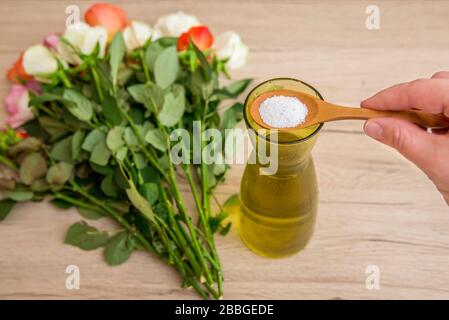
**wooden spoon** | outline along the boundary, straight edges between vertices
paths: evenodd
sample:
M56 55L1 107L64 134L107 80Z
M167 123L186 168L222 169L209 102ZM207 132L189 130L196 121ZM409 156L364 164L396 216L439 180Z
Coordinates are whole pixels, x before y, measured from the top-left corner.
M289 90L277 90L264 93L256 98L250 107L250 113L256 123L262 127L268 129L276 129L282 131L288 131L305 128L320 123L339 120L356 119L369 119L379 117L392 117L404 119L426 128L449 128L449 120L442 115L438 115L416 110L396 111L382 111L363 108L355 108L336 105L322 100L316 97L300 92ZM287 128L274 128L267 124L263 121L259 112L260 105L263 101L273 96L284 96L295 97L307 106L308 111L305 122L295 127Z

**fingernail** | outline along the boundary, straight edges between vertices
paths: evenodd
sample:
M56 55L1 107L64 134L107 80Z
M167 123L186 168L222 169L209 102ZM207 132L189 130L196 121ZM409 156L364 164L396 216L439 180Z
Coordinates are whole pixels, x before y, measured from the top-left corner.
M379 140L383 138L383 129L381 125L376 122L372 120L368 121L367 121L364 127L364 131L365 131L367 135L377 140Z

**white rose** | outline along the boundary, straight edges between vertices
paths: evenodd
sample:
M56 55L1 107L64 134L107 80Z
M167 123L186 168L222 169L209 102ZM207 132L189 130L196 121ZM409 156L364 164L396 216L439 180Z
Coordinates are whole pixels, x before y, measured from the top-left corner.
M90 26L83 22L79 22L75 24L68 27L65 31L62 37L74 47L81 50L83 43L85 35ZM71 64L77 65L81 63L81 61L77 54L73 51L71 47L66 44L62 41L60 41L57 48L58 53L61 55L62 59Z
M54 73L58 70L58 66L57 61L55 57L51 51L43 45L39 44L29 48L24 52L22 65L26 73L30 75L37 76L43 76L48 75Z
M99 52L98 57L103 58L105 55L107 42L108 38L108 34L106 28L99 26L95 26L97 27L92 27L88 29L85 35L82 47L81 48L82 53L88 55L92 53L95 49L98 42L99 46Z
M82 21L68 27L65 31L62 37L73 46L85 54L91 54L94 50L98 42L100 46L99 58L104 57L106 48L107 38L107 30L103 27L99 26L95 27L91 27L87 24ZM81 60L71 47L60 40L57 50L63 60L64 60L71 64L77 65L81 63Z
M167 15L159 18L155 25L155 29L160 32L161 36L166 36L179 37L183 33L188 31L191 27L200 25L200 23L196 17L192 15L185 14L185 13L181 11L176 13Z
M216 37L213 47L219 59L228 59L226 66L230 69L235 69L243 67L246 63L246 59L249 51L247 46L243 44L240 37L237 33L230 31L223 33Z
M152 29L149 25L139 21L132 21L129 26L126 27L123 33L124 40L128 51L129 52L137 48L144 46L150 37L155 40L161 36L156 30Z

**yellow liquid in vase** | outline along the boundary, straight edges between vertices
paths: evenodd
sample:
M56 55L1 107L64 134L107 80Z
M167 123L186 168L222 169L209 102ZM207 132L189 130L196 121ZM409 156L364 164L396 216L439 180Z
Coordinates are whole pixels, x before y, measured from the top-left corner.
M315 223L317 208L317 191L315 175L312 161L308 161L303 172L299 174L291 174L271 176L259 175L258 165L247 165L243 177L240 198L241 217L240 222L240 233L243 240L248 247L260 255L271 257L280 257L294 254L305 247L312 235Z
M275 174L269 175L263 175L259 169L264 166L257 162L253 164L247 164L242 178L240 192L240 215L239 232L244 243L254 252L265 257L277 258L291 255L305 248L313 233L317 213L318 195L316 175L312 158L310 152L316 139L320 126L315 126L304 130L299 137L288 133L279 133L277 146L278 154L278 168ZM265 83L253 90L247 100L245 110L257 95L251 96L255 91L259 94L265 91L257 88L266 85L261 89L270 90L274 84L278 90L280 80L283 88L299 90L308 93L315 91L301 82L290 79L276 79L269 83ZM245 118L249 127L256 130L255 125L245 112ZM265 137L258 136L257 139L264 139L266 144L273 146L274 142Z

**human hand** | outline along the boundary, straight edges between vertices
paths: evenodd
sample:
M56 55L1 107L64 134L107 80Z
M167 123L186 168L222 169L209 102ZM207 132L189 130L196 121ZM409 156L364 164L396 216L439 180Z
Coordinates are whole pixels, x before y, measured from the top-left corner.
M449 206L449 131L442 132L435 129L432 133L414 124L404 120L393 118L377 118L368 120L363 127L367 135L395 149L422 170L433 182L444 198ZM406 83L396 85L381 91L370 98L362 101L361 107L380 110L402 110L414 108L436 114L443 114L449 118L449 72L438 72L429 79L421 79Z

